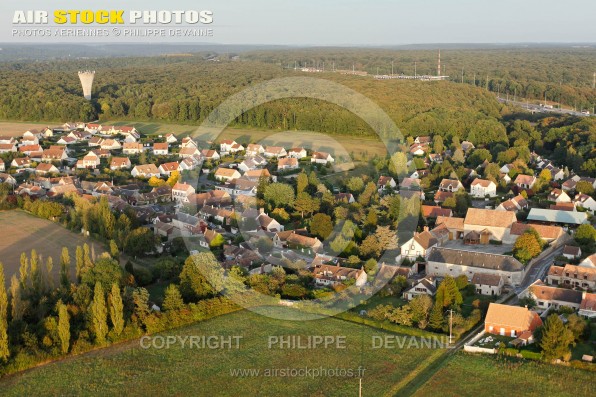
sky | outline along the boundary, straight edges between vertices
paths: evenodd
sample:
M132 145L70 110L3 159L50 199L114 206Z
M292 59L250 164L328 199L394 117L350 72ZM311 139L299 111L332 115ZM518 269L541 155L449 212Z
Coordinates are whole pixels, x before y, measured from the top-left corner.
M380 46L431 43L517 43L521 42L576 43L596 42L596 0L409 0L291 0L141 0L22 0L16 1L1 0L0 5L0 42L43 42L47 43L70 42L148 42L147 38L136 39L120 37L95 38L29 37L14 37L12 20L15 10L45 10L51 13L58 9L184 10L212 10L214 23L197 27L213 29L213 37L190 39L172 37L158 38L153 41L216 43L227 44L262 44L330 46L339 45Z

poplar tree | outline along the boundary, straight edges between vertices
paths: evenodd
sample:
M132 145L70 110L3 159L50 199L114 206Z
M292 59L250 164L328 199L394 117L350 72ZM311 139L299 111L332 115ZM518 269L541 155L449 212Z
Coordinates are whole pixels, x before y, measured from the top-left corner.
M92 326L97 343L103 344L108 331L107 318L107 311L104 293L100 281L95 284L93 303L91 304Z
M0 361L6 361L10 355L9 347L7 329L8 331L8 299L5 284L4 266L0 261Z
M114 331L116 335L120 335L124 328L124 322L123 303L121 295L119 286L115 282L112 286L110 296L110 319L112 323Z
M17 279L16 275L13 275L11 279L10 291L11 299L11 313L12 321L18 321L22 319L23 313L22 288L21 283Z
M69 252L67 247L63 247L62 249L60 263L60 283L63 288L66 289L70 286L70 257Z
M79 281L80 282L84 265L83 249L79 246L77 246L76 251L76 275L77 281Z
M69 349L71 333L70 335L70 317L68 313L67 306L60 301L58 304L58 332L61 344L61 350L63 354L67 353Z
M28 280L29 274L29 263L27 255L23 252L20 257L20 266L19 270L21 287L22 289L26 288Z

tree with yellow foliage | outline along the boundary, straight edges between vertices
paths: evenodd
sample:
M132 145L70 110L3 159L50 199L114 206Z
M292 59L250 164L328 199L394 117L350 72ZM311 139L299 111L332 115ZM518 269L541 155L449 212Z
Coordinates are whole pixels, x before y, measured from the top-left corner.
M166 182L163 180L154 176L152 176L149 180L148 182L151 187L158 187L164 185Z

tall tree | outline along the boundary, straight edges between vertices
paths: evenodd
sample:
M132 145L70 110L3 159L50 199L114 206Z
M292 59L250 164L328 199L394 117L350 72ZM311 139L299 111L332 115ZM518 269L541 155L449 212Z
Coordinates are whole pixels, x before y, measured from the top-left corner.
M11 299L11 313L12 321L18 321L22 319L23 315L24 307L22 299L22 290L21 283L17 279L16 274L11 277L10 291Z
M67 306L60 301L58 304L58 333L60 340L61 344L61 348L62 354L66 354L69 350L71 333L70 332L70 317L68 313Z
M3 264L0 261L0 361L6 361L10 355L9 347L8 334L8 298L5 285L5 277Z
M188 257L184 264L180 277L180 290L182 294L187 301L194 301L216 295L223 290L224 282L224 271L220 264L211 253L199 253L199 254Z
M77 245L76 252L76 275L77 281L80 281L82 276L84 265L84 255L82 247L78 246Z
M170 284L165 291L163 304L162 306L165 311L169 311L178 310L184 307L184 303L180 292L177 286L173 284Z
M70 285L70 257L69 252L67 247L63 247L62 249L60 263L60 283L63 289L67 289Z
M305 172L301 172L297 177L297 195L305 191L309 184L308 177L306 173Z
M98 344L102 344L105 342L105 338L108 332L107 315L105 296L101 283L98 281L95 285L93 301L92 300L91 307L92 329Z
M29 261L27 255L23 252L20 257L20 266L19 271L21 287L23 289L27 288L28 283L29 271Z
M111 292L109 297L110 309L110 318L115 334L119 336L122 332L124 328L124 313L123 309L124 307L120 291L118 284L112 284Z
M559 358L563 359L567 358L570 353L569 347L574 341L574 335L570 330L566 328L562 321L557 314L551 314L548 317L544 325L540 342L540 347L542 348L545 360L551 361Z

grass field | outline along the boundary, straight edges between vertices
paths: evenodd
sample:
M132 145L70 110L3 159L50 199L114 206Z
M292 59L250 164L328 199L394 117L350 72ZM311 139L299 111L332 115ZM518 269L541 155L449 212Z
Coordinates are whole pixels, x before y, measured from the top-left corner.
M471 396L505 396L518 395L544 397L561 397L568 396L572 397L593 396L596 392L596 373L579 369L530 361L514 362L501 358L485 355L474 355L459 353L450 358L444 366L425 384L413 395L419 397L436 396L438 390L442 396L456 396L460 397Z
M323 134L304 131L286 131L227 128L222 135L216 137L217 141L224 139L233 139L240 143L245 144L253 142L258 142L264 145L278 145L288 148L302 146L314 150L327 151L333 154L356 153L377 154L383 156L388 152L381 141L372 137L362 137L345 135ZM149 135L162 135L166 133L173 133L178 136L192 136L202 141L211 141L212 136L196 134L197 126L148 122L137 122L111 121L104 124L131 125L143 133Z
M11 276L18 273L21 252L25 252L29 255L32 249L36 249L38 253L42 255L44 261L50 255L54 262L53 274L57 275L59 271L59 260L62 247L65 246L69 248L72 263L74 263L75 250L77 246L86 243L94 246L96 255L100 254L105 250L100 244L68 230L60 225L47 220L41 219L20 210L0 211L0 226L3 232L0 241L0 260L4 264L6 280L8 284Z
M240 377L230 374L233 369L255 369L294 368L357 369L360 365L366 368L363 379L363 396L382 396L437 350L433 349L372 349L371 342L373 336L391 335L381 331L332 318L300 322L270 319L249 311L241 311L167 333L167 335L213 335L242 336L239 349L182 349L179 344L169 349L142 349L136 341L39 367L0 381L0 387L4 396L41 395L49 396L66 395L123 395L139 396L156 395L238 396L358 396L358 377L339 376L293 377L261 375ZM268 337L277 335L317 335L346 336L346 349L268 349ZM284 311L291 310L277 307L268 310Z
M29 129L36 129L40 130L46 127L55 127L62 123L52 122L48 123L26 122L6 122L0 121L0 136L10 136L17 137L21 136Z

